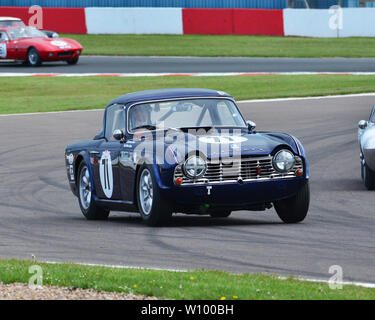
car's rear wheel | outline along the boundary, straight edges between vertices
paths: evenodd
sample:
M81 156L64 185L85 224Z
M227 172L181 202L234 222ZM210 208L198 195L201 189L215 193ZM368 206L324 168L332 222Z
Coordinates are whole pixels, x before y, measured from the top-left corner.
M65 61L68 63L66 64L73 65L74 65L78 63L79 59L79 57L78 57Z
M217 210L219 211L211 212L210 215L212 218L225 218L230 216L231 215L231 211L227 210Z
M29 50L27 56L27 61L29 65L34 67L36 66L40 66L42 63L42 59L41 59L39 54L37 50L38 49L32 48L30 49Z
M172 214L172 209L169 203L164 199L162 199L158 185L156 180L151 166L143 166L138 170L137 179L137 200L138 208L142 218L147 225L154 226L161 225L167 222L170 218Z
M361 163L362 177L363 181L365 185L368 190L375 190L375 172L369 168L367 164L365 163Z
M288 223L296 223L300 222L304 220L307 214L309 208L310 196L309 183L307 182L297 193L294 197L283 200L277 201L274 202L274 206L279 217L283 222Z
M78 171L78 182L77 180L78 188L78 194L79 204L82 212L85 217L89 220L104 220L108 218L109 214L109 210L103 208L98 206L95 202L92 196L92 187L91 183L90 174L86 163L83 160L80 164Z

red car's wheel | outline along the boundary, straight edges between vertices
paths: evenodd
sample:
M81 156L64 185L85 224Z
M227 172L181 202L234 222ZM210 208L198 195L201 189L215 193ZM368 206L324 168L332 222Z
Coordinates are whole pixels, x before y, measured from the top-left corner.
M27 55L27 61L30 66L40 66L42 63L42 61L38 52L37 49L33 48L30 48Z
M68 60L67 59L67 64L72 65L74 65L78 63L79 57L75 58L72 59Z

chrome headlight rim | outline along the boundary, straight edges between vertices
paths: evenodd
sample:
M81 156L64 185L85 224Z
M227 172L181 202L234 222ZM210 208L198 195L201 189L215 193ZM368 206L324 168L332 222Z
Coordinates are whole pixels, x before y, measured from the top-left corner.
M190 155L184 162L182 166L182 170L185 176L190 179L197 179L203 177L207 170L207 161L202 157L198 155ZM197 174L197 170L199 171Z
M281 173L286 173L292 170L296 163L295 156L290 150L286 149L281 149L274 155L272 160L272 164L275 170ZM284 153L285 154L283 155L288 154L291 156L289 160L287 159L277 159ZM280 168L278 165L278 163L284 163L284 168ZM285 162L290 162L286 164L285 163Z

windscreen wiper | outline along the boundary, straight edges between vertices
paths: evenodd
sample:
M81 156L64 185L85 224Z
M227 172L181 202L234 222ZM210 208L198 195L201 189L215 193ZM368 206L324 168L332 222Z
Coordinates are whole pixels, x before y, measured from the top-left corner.
M135 128L132 128L133 132L134 130L143 129L152 130L156 130L156 126L152 125L142 125Z

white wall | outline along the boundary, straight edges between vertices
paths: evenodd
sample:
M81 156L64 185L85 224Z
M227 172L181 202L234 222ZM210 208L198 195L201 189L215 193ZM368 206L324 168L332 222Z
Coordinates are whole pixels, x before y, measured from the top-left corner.
M340 36L346 37L350 36L354 36L375 37L375 8L348 8L343 10L344 14L343 15L343 28L340 32Z
M92 34L183 34L182 13L182 8L85 8L87 31Z
M339 26L339 21L338 16L335 16L336 13L321 9L287 9L283 10L284 20L284 28L285 36L325 37L337 37L360 36L375 37L375 8L344 8L342 11L342 29L331 29L330 22Z

